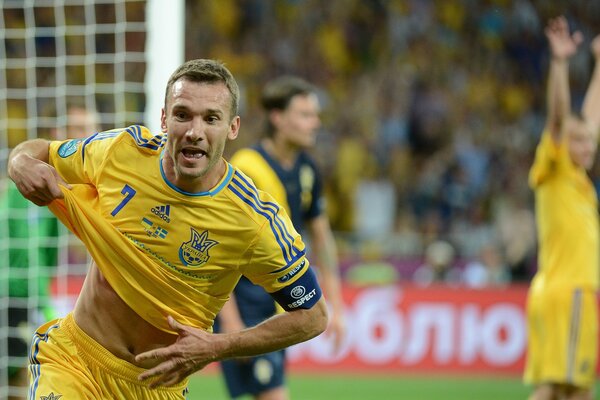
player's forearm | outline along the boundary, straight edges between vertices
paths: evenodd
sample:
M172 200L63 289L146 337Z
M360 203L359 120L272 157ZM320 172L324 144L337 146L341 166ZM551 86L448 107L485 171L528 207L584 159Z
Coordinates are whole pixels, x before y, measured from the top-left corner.
M313 244L313 253L315 260L314 264L318 267L320 271L328 271L334 276L339 276L339 270L338 253L336 243L328 221L326 216L319 216L310 222L309 228Z
M318 236L315 235L314 251L317 263L320 268L330 271L334 274L337 274L339 269L339 263L336 243L333 236L330 232L326 232Z
M14 179L16 171L20 171L25 166L31 162L31 159L39 160L48 163L49 161L49 141L42 139L33 139L19 144L10 152L8 160L8 173L11 178Z
M341 283L338 269L336 268L334 269L321 269L320 280L320 284L323 290L325 297L332 307L334 313L343 313L343 305Z
M310 309L304 309L278 314L253 327L245 329L239 332L222 335L221 345L217 351L218 360L233 358L253 356L282 349L310 339L320 334L327 328L327 309L323 298Z
M336 311L340 311L342 306L341 290L339 266L338 252L335 240L327 222L322 225L315 225L312 233L314 245L315 264L319 270L321 285L324 290L325 295Z
M597 130L600 126L600 57L596 57L594 71L584 99L582 110L582 115L588 122L592 124L596 134L598 134Z
M242 319L238 308L236 302L234 295L232 294L229 300L225 303L223 307L219 313L219 322L221 327L221 331L225 333L234 332L242 330L245 326Z
M564 119L568 116L570 107L570 94L568 74L569 70L569 66L568 59L564 58L559 58L553 57L550 66L550 70L548 80L547 96L548 114L548 125L554 135L559 135Z

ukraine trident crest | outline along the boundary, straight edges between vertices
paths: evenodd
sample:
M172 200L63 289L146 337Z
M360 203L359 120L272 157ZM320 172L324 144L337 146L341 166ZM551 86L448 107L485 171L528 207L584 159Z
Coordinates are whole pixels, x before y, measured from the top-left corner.
M206 231L199 233L193 228L191 228L191 237L190 241L185 242L180 246L179 253L179 257L183 264L187 266L200 266L206 263L210 257L208 253L208 250L220 242L214 240L208 239L208 232Z

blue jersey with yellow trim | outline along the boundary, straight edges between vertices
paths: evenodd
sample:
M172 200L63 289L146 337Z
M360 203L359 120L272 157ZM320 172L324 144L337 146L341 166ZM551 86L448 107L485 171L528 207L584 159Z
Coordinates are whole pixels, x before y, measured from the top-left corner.
M314 303L320 296L320 290L313 292L309 284L304 286L310 293L299 297L299 289L289 295L284 293L310 269L305 256L305 246L286 213L268 194L257 189L249 178L228 163L226 175L208 192L190 193L181 191L166 179L161 162L162 154L167 138L166 134L153 135L144 127L132 126L99 133L84 139L50 143L50 162L67 183L93 187L97 199L81 205L90 207L115 230L117 244L120 239L125 247L132 246L151 263L151 267L132 261L135 265L111 265L110 248L92 255L105 275L111 276L111 268L129 268L151 284L142 286L133 279L123 279L110 283L129 306L145 317L170 308L177 315L189 316L188 323L208 329L242 274L272 294L287 310ZM140 296L151 292L157 296L143 296L157 301L139 302ZM172 299L188 297L188 304ZM196 307L195 299L202 302L203 307ZM166 304L153 304L161 301Z

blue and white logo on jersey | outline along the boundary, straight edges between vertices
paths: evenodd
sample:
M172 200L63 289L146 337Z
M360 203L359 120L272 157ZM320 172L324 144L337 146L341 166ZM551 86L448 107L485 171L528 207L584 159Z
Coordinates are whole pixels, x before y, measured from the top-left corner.
M220 243L214 240L208 239L208 232L206 231L199 233L193 228L191 228L191 240L183 243L179 250L179 258L185 266L200 266L206 263L210 257L208 253L209 249Z
M163 220L168 223L170 223L170 205L168 204L166 205L162 205L156 206L151 209L151 212L156 215Z
M61 144L58 150L58 155L62 158L66 158L76 153L78 147L78 143L84 140L83 138L79 138L77 139L73 139L69 141L65 142Z
M293 298L298 299L304 296L306 292L306 290L304 286L298 285L293 288L290 293Z
M162 227L158 225L156 225L151 221L148 219L144 217L141 222L143 226L145 231L149 236L154 237L162 238L163 239L167 237L168 231Z

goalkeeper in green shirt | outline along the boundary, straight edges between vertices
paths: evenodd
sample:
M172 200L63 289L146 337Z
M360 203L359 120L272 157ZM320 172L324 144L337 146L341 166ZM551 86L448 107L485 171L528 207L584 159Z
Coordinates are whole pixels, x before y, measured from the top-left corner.
M0 383L6 382L6 373L10 387L27 386L27 356L33 332L42 322L56 318L57 314L50 299L50 285L58 259L58 240L62 233L67 234L66 230L46 207L38 207L24 198L16 188L12 181L7 180L8 184L5 191L0 198L0 320L2 325L9 324L8 337L0 338L1 351L4 355L8 346L8 371L0 369ZM72 104L67 108L67 125L64 131L57 129L50 135L54 138L79 138L97 130L96 114L88 111L84 106Z

